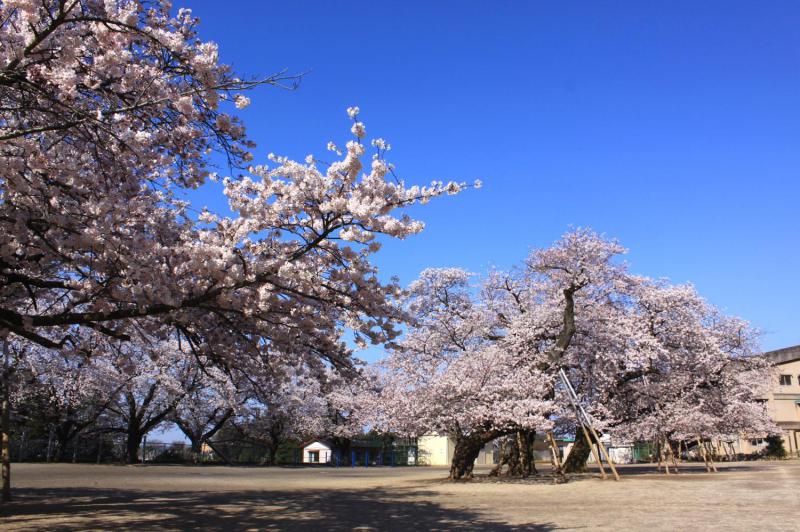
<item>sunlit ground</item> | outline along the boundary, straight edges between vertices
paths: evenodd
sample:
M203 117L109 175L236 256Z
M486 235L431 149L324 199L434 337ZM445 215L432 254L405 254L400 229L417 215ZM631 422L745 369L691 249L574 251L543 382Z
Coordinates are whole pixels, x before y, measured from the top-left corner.
M721 464L718 474L709 474L698 464L685 465L679 475L662 476L646 465L621 467L623 481L601 480L595 475L583 476L563 485L552 485L546 481L449 483L446 468L262 468L13 464L14 502L1 508L1 530L75 530L98 529L176 530L197 529L258 530L763 530L796 530L800 521L800 461Z

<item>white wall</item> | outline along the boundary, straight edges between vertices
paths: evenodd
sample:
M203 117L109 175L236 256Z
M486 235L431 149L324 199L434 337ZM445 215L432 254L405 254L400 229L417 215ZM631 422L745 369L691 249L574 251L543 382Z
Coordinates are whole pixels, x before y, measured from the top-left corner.
M303 463L330 463L331 459L331 448L320 442L313 442L303 448ZM319 452L319 462L312 462L309 454L313 451Z

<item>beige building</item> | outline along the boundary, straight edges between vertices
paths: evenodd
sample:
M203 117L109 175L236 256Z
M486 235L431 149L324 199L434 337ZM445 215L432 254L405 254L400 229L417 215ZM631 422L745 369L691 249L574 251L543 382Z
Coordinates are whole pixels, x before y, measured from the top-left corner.
M422 465L439 466L449 466L451 463L456 441L448 437L429 433L418 438L419 463ZM491 465L495 463L494 454L494 442L490 442L481 450L478 457L475 462L476 465Z
M781 430L785 449L790 456L800 457L800 345L764 353L764 356L774 365L773 380L771 391L766 398L769 412L773 420ZM764 449L767 445L763 437L739 437L737 451L748 454L758 452Z
M785 448L791 455L800 456L800 345L769 352L764 355L776 366L772 391L767 398L769 411L773 419L781 429Z

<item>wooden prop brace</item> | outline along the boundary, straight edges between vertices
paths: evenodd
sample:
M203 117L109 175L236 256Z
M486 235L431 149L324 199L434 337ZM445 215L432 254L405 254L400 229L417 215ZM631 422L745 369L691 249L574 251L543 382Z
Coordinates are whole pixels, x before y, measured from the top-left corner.
M613 474L615 480L620 481L618 473L614 464L600 440L599 436L593 426L592 419L582 406L575 391L562 367L559 371L559 375L575 411L577 420L581 427L587 442L599 466L602 478L605 479L606 475L601 462L600 458L595 450L590 434L597 443L597 448L607 463Z

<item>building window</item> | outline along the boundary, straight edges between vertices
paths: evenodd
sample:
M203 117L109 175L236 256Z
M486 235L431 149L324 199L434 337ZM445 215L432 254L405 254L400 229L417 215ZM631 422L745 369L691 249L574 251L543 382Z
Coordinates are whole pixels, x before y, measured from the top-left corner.
M765 442L763 438L758 438L754 439L750 439L750 445L755 447L765 445Z
M789 386L793 383L792 382L791 375L787 374L784 374L780 375L780 385Z
M319 463L319 451L309 451L309 462L314 463Z

